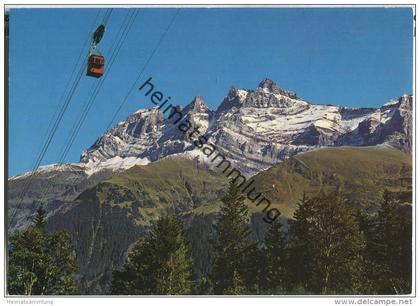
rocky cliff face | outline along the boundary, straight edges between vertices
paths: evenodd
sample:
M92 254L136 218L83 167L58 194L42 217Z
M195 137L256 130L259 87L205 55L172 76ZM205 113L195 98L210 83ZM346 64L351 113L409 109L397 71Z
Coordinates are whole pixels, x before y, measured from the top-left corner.
M190 149L191 143L173 122L174 120L166 119L163 113L157 108L142 110L138 111L116 126L108 131L96 141L94 145L81 155L81 163L91 163L104 162L108 159L117 156L124 158L131 157L141 158L152 162L173 154L180 153ZM214 113L206 106L201 97L195 97L193 101L183 108L178 107L178 110L184 114L183 120L187 119L191 122L193 126L200 126L200 132L205 133L214 115Z
M285 90L269 79L265 79L253 90L232 88L222 102L216 111L210 110L201 97L195 97L185 108L177 107L183 115L181 122L189 121L194 128L198 128L200 135L205 135L229 161L246 176L251 176L299 153L309 151L328 146L372 146L380 144L387 144L408 153L412 151L412 108L413 98L410 94L390 101L380 108L349 108L324 104L313 104L298 97L296 93ZM96 141L81 157L80 163L75 164L46 166L34 173L35 182L46 185L55 177L64 176L63 180L55 180L54 184L60 184L59 188L53 188L50 194L45 195L44 201L67 200L75 198L82 191L98 182L135 165L142 165L175 155L183 155L190 158L200 154L186 134L181 132L176 124L157 108L151 109L141 109L109 130ZM9 207L16 205L20 189L28 178L28 173L9 179ZM41 189L35 187L23 201L24 214L18 213L21 218L32 214L35 201L40 199ZM15 228L24 221L12 220ZM73 176L77 179L69 180Z
M232 88L215 112L208 109L201 97L197 97L185 107L179 109L184 115L183 120L187 119L200 128L200 133L207 136L209 140L239 168L246 174L251 175L298 153L315 149L325 146L369 146L386 143L398 148L407 153L411 153L412 107L412 96L405 95L397 100L392 100L380 108L346 108L332 105L312 104L298 97L297 94L283 89L269 79L264 79L254 91ZM168 156L194 150L194 146L172 121L165 118L162 112L155 108L147 110L140 110L100 137L97 142L82 155L81 163L90 163L104 161L115 156L140 158L152 162Z

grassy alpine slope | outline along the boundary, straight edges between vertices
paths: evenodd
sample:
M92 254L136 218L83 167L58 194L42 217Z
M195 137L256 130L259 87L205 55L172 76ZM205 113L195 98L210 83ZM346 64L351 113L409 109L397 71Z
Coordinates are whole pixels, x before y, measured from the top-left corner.
M208 239L212 227L211 223L220 205L220 200L227 187L227 179L199 164L194 160L187 160L179 158L168 158L145 166L136 166L83 192L73 203L49 219L48 226L51 230L66 229L71 233L76 249L81 274L79 292L90 294L106 293L112 270L121 266L131 245L148 230L151 224L161 216L169 212L176 212L183 216L188 232L196 273L203 275L208 271L210 257ZM411 156L394 149L386 147L375 147L357 148L343 147L322 149L298 155L254 176L256 189L280 209L283 217L291 217L298 201L304 193L313 194L321 188L330 189L339 187L354 204L374 211L379 205L383 190L387 188L409 202L411 201L411 177L412 167ZM253 218L252 226L256 237L261 237L266 225L259 218ZM249 202L250 211L258 213L262 209Z
M126 209L128 216L133 218L135 223L141 225L148 225L150 221L158 219L163 213L175 211L179 213L196 212L211 212L217 210L219 200L222 195L227 184L227 180L192 161L179 158L167 158L158 162L143 166L136 166L102 183L97 186L97 196L101 204L116 206Z
M258 174L254 177L257 190L273 203L273 207L278 207L285 217L292 217L298 201L305 193L310 196L323 188L327 189L340 188L348 199L355 205L374 212L378 206L385 188L397 194L403 200L411 203L411 186L412 164L411 156L391 147L377 147L344 147L326 148L297 155L269 169Z

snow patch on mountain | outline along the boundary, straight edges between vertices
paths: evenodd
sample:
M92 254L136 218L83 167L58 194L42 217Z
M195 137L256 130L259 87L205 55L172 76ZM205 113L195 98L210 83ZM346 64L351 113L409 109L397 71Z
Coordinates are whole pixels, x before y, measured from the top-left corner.
M136 165L146 165L151 162L146 158L140 158L132 157L122 158L119 156L115 156L103 162L95 163L89 162L85 164L85 171L89 176L100 171L104 169L108 169L116 171L126 170Z
M350 108L324 104L313 104L300 98L296 93L283 89L271 80L265 79L254 89L240 89L232 87L216 111L210 110L201 96L197 96L185 107L178 106L177 110L183 114L181 122L190 121L192 128L188 133L181 132L174 120L168 119L169 113L164 114L156 107L149 109L140 109L102 135L89 149L82 153L80 163L65 165L78 171L83 170L89 175L108 169L117 172L136 165L142 165L168 157L181 155L193 158L198 155L203 160L203 155L192 142L202 135L243 172L248 175L254 174L296 154L328 146L372 146L380 144L389 144L410 154L412 143L412 95L406 95L389 101L380 108ZM55 170L63 165L49 165L36 171ZM192 139L188 137L194 128L199 131Z

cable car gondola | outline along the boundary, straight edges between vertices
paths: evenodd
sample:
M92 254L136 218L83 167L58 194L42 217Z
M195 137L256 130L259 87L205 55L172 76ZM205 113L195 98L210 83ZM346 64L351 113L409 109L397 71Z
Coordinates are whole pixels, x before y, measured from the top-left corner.
M104 73L104 68L105 58L98 52L94 53L91 53L88 59L87 76L90 76L98 78L102 76Z
M101 54L96 48L97 44L99 43L103 36L105 29L105 25L101 24L94 33L92 37L92 43L89 55L87 69L87 76L95 77L97 78L101 77L104 73L104 69L105 59Z

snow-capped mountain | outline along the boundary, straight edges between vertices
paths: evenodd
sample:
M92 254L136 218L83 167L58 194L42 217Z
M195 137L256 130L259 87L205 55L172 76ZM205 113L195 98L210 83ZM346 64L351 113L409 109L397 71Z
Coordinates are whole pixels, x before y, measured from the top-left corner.
M269 79L265 79L253 90L232 88L219 106L216 111L210 110L201 97L197 96L184 108L178 106L178 110L184 114L182 121L188 119L194 127L198 127L200 135L205 135L209 143L213 143L219 152L223 154L239 169L246 175L252 175L296 154L326 146L371 146L381 144L387 144L411 154L412 138L412 95L404 95L398 99L391 100L379 108L349 108L326 104L313 104L298 97L296 93L285 90ZM109 173L122 171L136 165L143 165L176 154L182 154L189 158L199 154L191 140L181 130L156 107L149 109L140 109L102 135L88 150L82 153L80 163L44 166L36 171L36 175L59 171L82 171L87 177L103 172ZM10 180L22 179L30 174L29 173L10 178Z
M108 159L117 156L125 158L134 156L144 160L155 161L170 155L183 152L192 148L191 141L186 137L170 119L166 119L163 113L157 107L152 109L142 109L131 115L127 119L111 129L98 139L92 147L82 154L81 163L91 163L104 162ZM214 114L204 103L201 97L196 96L193 101L184 108L178 107L178 110L184 114L184 119L188 119L194 126L200 126L200 131L203 135L207 130L212 121Z
M209 171L202 162L211 165L211 161L176 124L157 108L139 110L103 134L87 151L83 152L79 163L43 166L35 172L9 178L8 187L8 219L10 232L27 228L39 204L43 202L47 214L49 230L65 230L69 232L75 245L80 265L80 289L92 293L105 293L113 271L121 266L129 249L144 233L156 218L175 209L187 220L189 233L203 233L213 222L214 212L224 188L220 173ZM379 108L348 108L324 104L312 104L292 92L283 89L267 78L254 90L232 88L215 112L209 109L201 97L196 97L187 106L177 108L183 115L179 123L187 121L203 135L244 175L258 174L255 178L258 190L263 191L280 210L283 216L291 216L300 193L315 190L323 186L331 187L343 186L348 195L354 195L354 203L362 203L366 209L373 207L384 188L399 189L398 193L411 201L411 183L404 185L401 181L411 181L411 158L397 151L378 147L366 149L344 148L313 151L328 146L392 146L411 154L412 144L412 96L406 95L390 101ZM255 216L251 224L255 233L264 233ZM299 153L314 150L284 163L279 162ZM149 163L153 164L116 175L131 167ZM193 159L195 163L182 159L164 159L173 155ZM32 183L26 193L22 194L28 185L28 179ZM364 177L359 181L353 178ZM198 239L192 238L191 243Z
M234 164L246 174L252 175L296 154L326 146L370 146L380 144L388 144L398 148L407 153L411 153L412 96L404 95L400 99L390 101L380 108L348 108L324 104L313 104L298 97L296 93L290 92L281 88L271 80L265 79L253 90L232 88L216 111L211 111L205 104L201 97L195 97L193 101L185 107L179 109L184 115L183 120L188 119L199 128L201 135L206 135L210 142ZM183 154L187 151L193 151L187 156L192 156L195 148L191 141L184 133L180 132L175 124L157 108L139 110L100 137L91 148L82 154L81 163L96 165L100 165L117 156L123 159L133 158L137 161L155 161L174 154Z
M294 93L283 89L270 80L266 79L262 81L256 89L250 90L232 88L222 102L216 111L209 110L201 97L195 97L192 102L183 108L176 108L183 114L182 123L186 120L212 143L243 175L250 176L296 154L328 146L360 146L389 145L411 154L412 138L412 95L406 95L390 101L380 108L348 108L324 104L313 104L300 98ZM24 227L29 221L28 217L33 213L36 201L43 200L47 205L47 211L52 215L58 209L67 209L63 202L72 201L83 191L110 177L135 165L144 165L171 156L177 155L211 164L210 160L196 147L188 136L180 131L177 125L157 108L139 110L103 134L87 151L83 152L79 163L46 165L33 172L9 178L9 207L19 206L19 211L12 220L12 228ZM21 206L21 193L28 179L32 180L31 188L25 195Z

